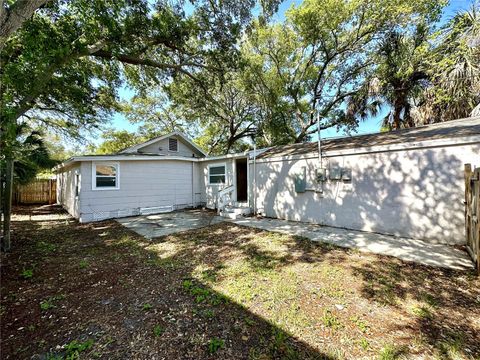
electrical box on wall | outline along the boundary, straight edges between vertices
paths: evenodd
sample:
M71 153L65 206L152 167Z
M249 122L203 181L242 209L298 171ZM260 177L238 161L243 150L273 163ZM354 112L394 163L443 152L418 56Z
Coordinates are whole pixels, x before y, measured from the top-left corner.
M294 175L294 179L295 191L298 193L304 193L306 190L306 168L302 166L301 171L300 171Z
M352 179L352 170L349 168L343 168L342 171L342 180L345 182L350 182Z
M316 181L319 182L323 182L327 181L327 173L326 168L320 168L316 169Z
M342 169L339 167L333 167L335 168L330 168L329 173L329 179L332 180L340 180L342 176Z

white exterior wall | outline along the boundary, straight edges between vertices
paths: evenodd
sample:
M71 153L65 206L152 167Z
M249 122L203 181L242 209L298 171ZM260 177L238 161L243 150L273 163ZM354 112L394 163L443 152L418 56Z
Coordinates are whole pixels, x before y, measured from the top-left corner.
M350 184L339 181L328 180L324 185L324 194L316 192L315 171L319 162L313 153L310 159L272 161L268 159L258 159L256 165L256 185L257 211L268 217L308 222L338 227L391 234L442 243L457 244L464 244L464 164L469 162L480 167L480 141L476 144L439 147L360 154L341 155L324 158L324 167L330 168L335 164L352 169L352 180ZM307 170L307 191L303 193L295 193L294 176L304 165ZM253 164L250 160L250 179L253 180Z
M109 218L135 215L139 213L140 208L164 206L170 206L176 209L195 206L200 196L198 177L198 165L189 161L172 160L138 161L119 161L119 182L120 186L119 190L112 189L92 190L92 161L82 161L81 166L82 186L80 211L79 218L81 222L86 222ZM104 161L98 161L97 164L108 163Z
M79 216L80 201L79 196L75 196L76 182L75 173L80 174L80 167L81 166L77 165L64 170L63 172L57 174L57 186L56 191L57 199L57 203L67 210L67 212L76 218L80 217ZM81 184L81 174L79 180ZM79 192L81 191L81 187L79 187Z
M217 207L218 192L224 188L229 186L234 185L235 181L234 176L234 166L235 159L229 158L224 159L208 161L203 161L198 163L200 167L201 184L203 187L202 198L202 202L205 203L207 208L213 209ZM224 163L226 166L226 180L225 184L216 184L208 185L208 165L219 165Z

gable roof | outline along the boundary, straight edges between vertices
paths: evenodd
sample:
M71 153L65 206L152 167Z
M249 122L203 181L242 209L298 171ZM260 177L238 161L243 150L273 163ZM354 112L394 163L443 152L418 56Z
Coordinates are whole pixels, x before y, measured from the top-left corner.
M183 133L179 131L174 131L167 134L153 138L149 140L139 144L130 147L120 151L118 154L122 154L133 153L137 152L140 149L154 143L168 138L174 136L180 137L184 141L204 156L208 155L197 145L192 141Z
M333 151L360 148L369 148L375 146L382 146L395 145L405 143L418 143L424 141L444 139L451 139L457 137L479 136L480 143L480 117L473 117L412 128L369 134L342 137L336 138L322 139L321 143L322 151ZM272 147L258 156L258 158L283 157L308 154L318 152L318 143L316 142L301 143Z

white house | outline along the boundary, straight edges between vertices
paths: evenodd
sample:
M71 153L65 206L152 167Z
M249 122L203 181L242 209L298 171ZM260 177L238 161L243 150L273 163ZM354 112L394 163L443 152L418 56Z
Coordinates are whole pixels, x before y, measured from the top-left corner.
M67 211L82 222L153 213L200 206L219 208L225 216L253 211L264 216L403 236L450 244L464 244L464 186L463 169L465 162L480 166L480 117L383 133L345 137L317 142L274 147L260 151L209 157L182 133L174 132L131 147L116 154L73 157L57 168L57 198Z

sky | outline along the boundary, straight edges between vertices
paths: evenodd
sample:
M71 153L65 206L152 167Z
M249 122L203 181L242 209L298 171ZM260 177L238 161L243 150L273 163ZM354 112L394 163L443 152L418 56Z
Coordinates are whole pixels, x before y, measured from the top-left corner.
M348 135L362 134L376 132L380 130L381 119L385 117L388 112L388 109L384 109L375 117L370 118L365 121L361 122L355 132L346 133L345 131L334 128L327 129L322 131L321 137L324 138ZM466 10L470 8L472 4L472 0L450 0L449 6L445 7L441 20L441 24L452 18L455 13L462 10ZM114 115L111 127L117 130L121 130L136 131L139 125L129 123L121 113L118 113ZM294 4L298 4L302 2L298 0L286 0L279 7L279 11L273 17L274 21L280 22L284 20L286 11ZM120 96L123 100L128 100L133 96L134 92L130 89L126 88L122 88L119 92ZM102 140L99 136L94 142L98 143ZM317 140L316 135L315 134L312 140Z

